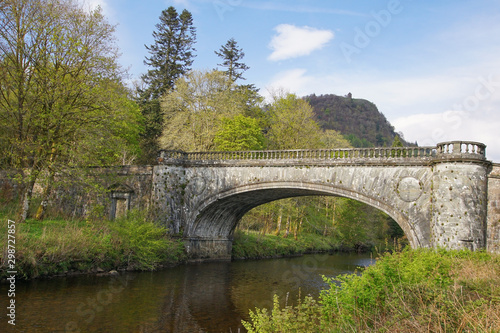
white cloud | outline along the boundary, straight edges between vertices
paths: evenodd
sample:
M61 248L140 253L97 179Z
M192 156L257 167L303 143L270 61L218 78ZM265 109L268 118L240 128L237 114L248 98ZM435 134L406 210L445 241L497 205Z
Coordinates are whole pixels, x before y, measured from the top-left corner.
M101 7L101 8L103 12L106 16L110 16L111 12L110 11L110 7L107 2L107 0L79 0L82 4L87 10L87 8L93 10L97 8L97 7Z
M437 143L441 142L457 140L481 142L487 144L486 154L486 158L495 162L500 162L500 148L497 143L499 138L498 131L500 127L500 117L489 117L479 116L463 111L450 111L440 113L428 114L418 114L397 118L390 123L395 126L396 130L404 133L406 139L410 141L417 141L420 146L433 146Z
M301 91L303 91L303 86L312 83L313 77L309 77L304 75L308 72L304 69L292 69L280 73L274 77L270 84L266 88L267 92L263 93L265 97L268 101L273 91L280 90L284 90L288 92L293 93L300 94Z
M334 38L334 33L329 30L321 30L306 26L302 27L298 27L288 24L280 24L275 29L277 35L273 36L269 46L273 51L268 59L273 61L282 60L308 55L313 51L320 49L329 41Z

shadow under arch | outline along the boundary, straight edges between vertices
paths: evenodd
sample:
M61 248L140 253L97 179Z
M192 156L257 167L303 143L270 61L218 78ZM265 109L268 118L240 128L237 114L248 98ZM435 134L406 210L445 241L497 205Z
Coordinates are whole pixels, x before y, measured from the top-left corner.
M382 201L355 191L336 186L305 182L264 182L256 184L252 184L235 187L207 198L196 207L190 216L191 223L185 235L188 238L219 239L231 239L235 228L242 217L252 209L263 204L282 199L304 196L333 196L349 198L359 201L383 211L395 220L402 229L407 237L412 248L421 247L421 243L407 216L403 215L395 208Z

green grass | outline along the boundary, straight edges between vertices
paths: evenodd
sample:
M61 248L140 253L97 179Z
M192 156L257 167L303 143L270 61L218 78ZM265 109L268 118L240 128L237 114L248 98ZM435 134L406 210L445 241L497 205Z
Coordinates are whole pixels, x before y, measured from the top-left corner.
M148 221L141 213L133 212L127 218L110 221L103 221L50 219L39 221L30 219L25 223L16 225L16 250L15 257L18 276L27 279L50 275L64 274L70 272L92 272L99 268L103 270L119 269L140 270L153 270L164 265L173 264L185 260L184 247L182 241L169 238L166 234L166 229ZM0 242L0 266L2 270L0 278L5 277L7 264L7 218L4 212L0 218L0 229L3 235Z
M439 332L500 332L500 256L481 252L433 250L406 250L400 253L384 254L375 265L369 267L360 274L343 275L335 279L326 279L331 288L323 291L317 301L308 297L299 305L280 307L277 298L271 313L264 309L257 309L251 312L251 321L243 323L249 332Z
M334 243L333 239L316 234L300 234L295 240L292 234L285 238L281 235L277 236L269 234L263 235L257 232L247 231L236 231L233 243L232 255L233 259L250 258L258 258L275 257L299 254L310 252L323 252L338 249L339 244Z

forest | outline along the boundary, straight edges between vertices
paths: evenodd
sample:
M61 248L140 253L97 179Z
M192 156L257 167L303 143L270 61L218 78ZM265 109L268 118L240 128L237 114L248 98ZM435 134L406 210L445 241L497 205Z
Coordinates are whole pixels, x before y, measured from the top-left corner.
M192 151L336 148L401 145L406 144L372 102L347 96L324 95L299 97L292 92L275 91L269 100L264 100L255 85L247 83L244 76L249 67L243 61L245 54L233 37L214 51L221 60L212 70L194 70L196 35L192 15L188 10L178 11L172 6L162 11L153 33L154 43L146 47L145 63L149 69L133 87L126 84L126 70L119 65L114 26L109 23L100 8L88 11L72 0L61 3L55 0L6 0L0 6L0 147L0 169L14 173L13 179L17 185L17 220L22 223L31 218L44 219L57 185L57 174L76 178L75 170L84 167L142 164L154 164L160 148ZM334 238L346 249L365 249L404 236L397 223L384 213L352 200L334 197L303 197L272 202L252 210L239 224L240 232L268 233L290 237L303 233L314 233ZM4 202L10 198L4 189L1 196ZM34 199L35 185L42 188Z

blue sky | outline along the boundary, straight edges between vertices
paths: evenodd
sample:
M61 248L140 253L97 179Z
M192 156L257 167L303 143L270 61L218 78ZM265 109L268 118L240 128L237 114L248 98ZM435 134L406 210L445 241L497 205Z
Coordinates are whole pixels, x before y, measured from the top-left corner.
M496 0L418 0L336 0L328 1L282 0L278 1L222 0L83 0L90 6L100 5L111 23L117 24L118 45L122 53L121 62L136 80L147 70L142 63L147 54L144 44L150 45L153 41L151 36L162 10L172 5L180 12L187 8L192 14L197 32L196 55L192 68L202 70L216 68L221 59L213 53L233 37L245 53L244 61L250 68L245 74L246 82L255 84L266 97L275 89L283 89L301 96L314 93L344 95L351 92L354 98L364 98L376 104L378 108L405 138L422 146L450 140L471 140L487 143L487 158L500 163L500 2Z

